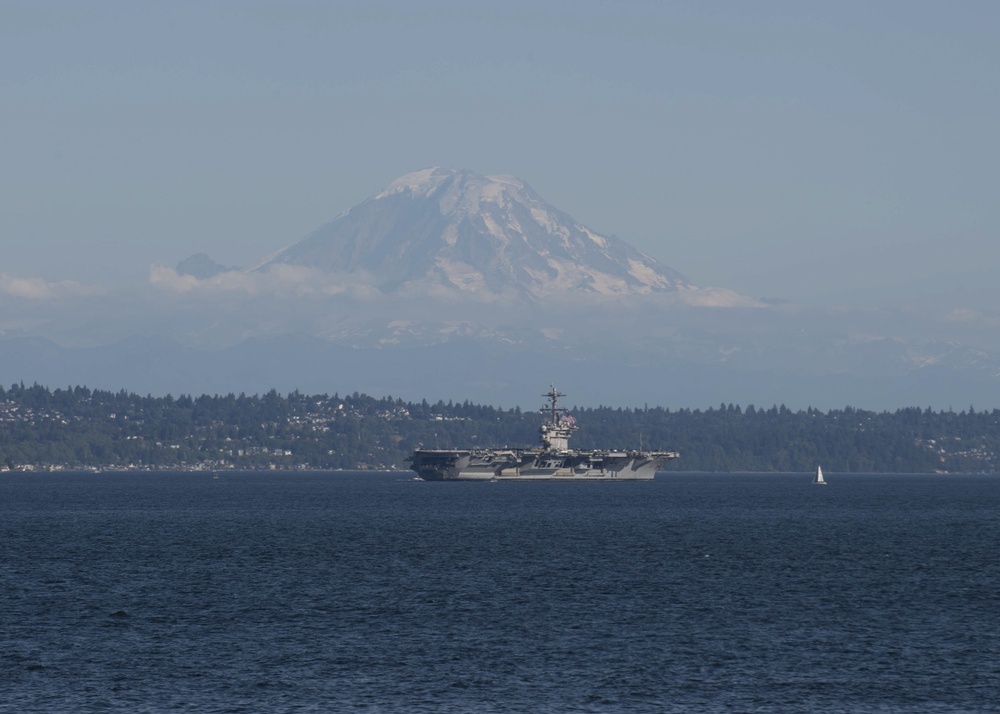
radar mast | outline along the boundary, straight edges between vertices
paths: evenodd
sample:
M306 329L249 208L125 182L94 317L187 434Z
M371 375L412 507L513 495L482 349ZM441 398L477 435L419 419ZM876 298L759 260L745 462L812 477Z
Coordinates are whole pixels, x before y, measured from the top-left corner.
M572 433L577 428L573 417L566 414L568 410L558 406L558 398L566 395L558 392L554 386L550 386L550 391L543 395L549 399L549 403L541 408L541 412L548 415L548 419L540 428L541 440L544 450L548 452L569 452L569 439Z

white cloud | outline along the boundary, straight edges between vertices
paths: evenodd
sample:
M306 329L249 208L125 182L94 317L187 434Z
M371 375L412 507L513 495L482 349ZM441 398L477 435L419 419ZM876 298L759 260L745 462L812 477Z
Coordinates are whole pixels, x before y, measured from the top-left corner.
M149 282L152 286L169 292L182 293L202 292L202 293L239 291L253 295L256 291L254 282L244 273L237 271L230 271L222 273L207 279L200 279L194 276L179 274L175 269L160 265L153 264L150 269Z
M369 284L364 274L343 275L327 273L313 268L283 264L276 264L263 271L227 271L205 279L180 274L174 269L160 265L150 266L149 285L168 292L206 296L237 295L285 298L318 298L340 296L368 302L379 297L381 293Z
M966 308L957 308L948 312L944 317L945 321L950 322L964 324L981 324L985 326L997 325L1000 324L1000 315L988 313L978 310Z
M79 297L99 295L104 294L105 290L101 286L86 285L73 281L66 281L54 282L35 277L23 278L0 273L0 294L23 299L44 301L49 300L54 300L66 297Z
M680 286L677 292L682 302L688 305L696 307L725 308L765 308L766 304L758 300L742 295L731 290L720 288L702 288L690 286Z

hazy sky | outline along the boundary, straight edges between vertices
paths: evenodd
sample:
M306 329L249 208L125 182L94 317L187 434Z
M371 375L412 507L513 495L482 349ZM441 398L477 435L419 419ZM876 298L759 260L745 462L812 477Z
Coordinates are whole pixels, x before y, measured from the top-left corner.
M1 0L0 5L0 247L0 275L101 284L137 284L148 280L151 263L173 264L200 251L227 265L245 266L298 239L408 171L438 165L519 176L557 207L598 231L616 234L698 283L811 304L940 298L966 307L996 307L1000 266L998 180L1000 161L1000 4L992 1L656 2L489 2L58 2Z

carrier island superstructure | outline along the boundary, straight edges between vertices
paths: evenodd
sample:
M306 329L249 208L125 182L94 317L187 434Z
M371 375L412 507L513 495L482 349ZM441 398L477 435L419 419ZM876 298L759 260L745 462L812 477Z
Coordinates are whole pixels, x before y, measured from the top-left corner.
M553 387L544 396L550 401L540 410L547 418L540 428L541 447L530 449L499 448L493 449L416 449L410 458L410 468L426 481L459 480L520 480L651 480L665 461L679 457L676 451L613 450L574 450L569 447L570 436L577 428L574 418L558 405L559 398L565 396Z

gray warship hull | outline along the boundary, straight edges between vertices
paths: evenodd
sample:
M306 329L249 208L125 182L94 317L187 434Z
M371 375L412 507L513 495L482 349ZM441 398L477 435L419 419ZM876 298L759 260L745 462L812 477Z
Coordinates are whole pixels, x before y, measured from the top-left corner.
M564 395L552 387L548 393L549 403L541 411L549 417L540 427L541 448L527 449L416 449L410 458L410 467L425 481L465 480L470 481L532 481L651 480L663 463L679 456L675 451L611 450L573 450L569 448L569 440L576 427L575 419L558 406L558 398Z
M542 445L535 449L417 449L410 458L410 467L425 481L650 481L666 460L677 458L677 451L655 451L575 450L569 448L569 438L576 429L576 420L559 406L559 397L566 396L552 386L546 395L550 402L541 411L549 417L539 429Z
M461 480L466 481L531 481L652 480L657 470L669 459L678 457L676 452L661 452L581 451L562 453L553 453L540 450L506 450L502 451L417 449L410 458L410 467L425 481Z

